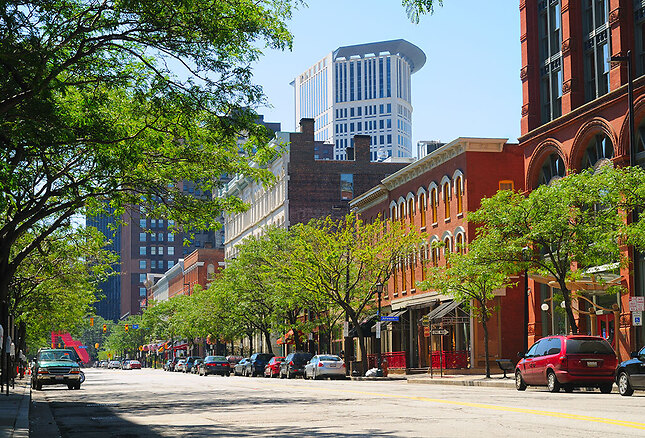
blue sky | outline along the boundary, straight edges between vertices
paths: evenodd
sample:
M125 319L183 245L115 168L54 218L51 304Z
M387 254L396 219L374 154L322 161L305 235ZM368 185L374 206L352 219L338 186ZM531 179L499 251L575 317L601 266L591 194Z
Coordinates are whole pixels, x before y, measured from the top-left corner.
M418 46L426 53L427 61L424 67L412 76L413 108L413 145L418 140L441 140L446 142L461 136L509 138L513 143L520 134L522 95L519 73L521 66L519 8L519 0L499 0L492 2L465 0L444 0L444 7L437 7L433 16L423 16L418 25L410 23L399 0L308 0L309 6L296 11L289 25L295 39L292 52L265 51L265 55L255 67L255 82L262 85L272 108L259 108L266 120L282 122L283 130L294 130L293 88L288 84L292 79L326 54L340 46L402 38Z

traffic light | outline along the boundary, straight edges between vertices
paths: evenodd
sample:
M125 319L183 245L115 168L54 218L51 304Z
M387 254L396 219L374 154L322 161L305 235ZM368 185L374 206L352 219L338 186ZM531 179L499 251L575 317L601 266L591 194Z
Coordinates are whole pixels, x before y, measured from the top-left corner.
M94 326L94 319L92 316L90 319L90 326L94 327L92 326Z
M126 323L124 327L126 333L127 332L129 331L129 325L127 324Z
M107 324L104 324L103 327L103 333L106 333L107 329Z
M95 343L95 349L99 350L98 349L99 347L99 343Z

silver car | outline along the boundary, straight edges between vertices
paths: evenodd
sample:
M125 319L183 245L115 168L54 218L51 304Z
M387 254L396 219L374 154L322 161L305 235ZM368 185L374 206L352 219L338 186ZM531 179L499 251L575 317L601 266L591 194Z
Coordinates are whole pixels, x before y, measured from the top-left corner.
M346 374L346 368L343 360L339 356L328 354L315 355L305 366L304 371L304 379L319 379L327 377L333 379L344 379Z

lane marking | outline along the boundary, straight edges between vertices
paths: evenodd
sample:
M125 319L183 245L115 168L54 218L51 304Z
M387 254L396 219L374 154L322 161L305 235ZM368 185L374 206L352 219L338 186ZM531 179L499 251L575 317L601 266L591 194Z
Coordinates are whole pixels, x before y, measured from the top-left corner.
M347 393L366 395L385 398L414 400L432 403L475 408L509 412L556 418L584 421L619 426L641 430L645 430L645 423L582 415L532 409L510 407L498 405L491 405L487 404L440 399L418 396L401 395L344 389L337 389L321 387L297 387L299 388L321 390L321 391ZM284 387L281 385L277 385L273 384L274 387Z

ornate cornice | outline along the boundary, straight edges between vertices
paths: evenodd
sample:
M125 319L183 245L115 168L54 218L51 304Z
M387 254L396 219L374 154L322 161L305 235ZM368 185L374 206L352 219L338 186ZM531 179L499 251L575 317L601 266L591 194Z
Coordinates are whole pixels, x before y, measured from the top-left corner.
M520 78L523 82L527 80L528 76L529 66L527 65L525 66L523 66L520 71Z
M620 17L622 12L620 7L618 7L611 11L609 15L609 22L612 27L618 24Z
M568 55L571 49L572 45L572 38L567 38L566 40L562 41L561 47L562 55L564 56Z

